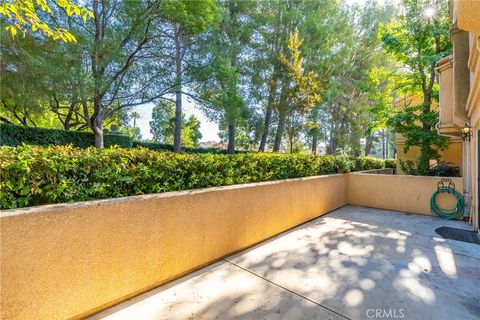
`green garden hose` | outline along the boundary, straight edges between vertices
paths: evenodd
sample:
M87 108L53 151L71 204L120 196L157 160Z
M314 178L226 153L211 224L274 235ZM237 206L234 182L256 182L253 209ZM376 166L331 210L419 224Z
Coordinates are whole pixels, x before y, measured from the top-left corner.
M463 216L465 203L463 195L458 192L453 188L449 187L441 187L436 190L432 195L430 202L430 206L432 215L447 220L455 219ZM437 206L436 199L437 195L442 193L448 193L453 195L456 199L456 204L455 208L449 209L443 209Z

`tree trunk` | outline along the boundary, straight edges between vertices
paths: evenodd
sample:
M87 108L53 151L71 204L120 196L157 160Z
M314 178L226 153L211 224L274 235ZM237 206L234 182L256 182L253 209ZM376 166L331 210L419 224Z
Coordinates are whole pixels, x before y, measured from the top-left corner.
M278 108L279 120L275 137L273 149L273 152L279 152L280 150L281 142L286 123L287 116L288 110L288 103L286 93L288 89L288 84L286 80L287 79L283 79L282 84L280 96L280 100Z
M373 135L370 135L366 137L365 152L365 156L368 156L370 154L373 144Z
M264 152L265 150L267 139L268 137L271 120L271 118L273 110L271 107L267 107L266 113L265 115L264 126L263 130L259 147L259 152Z
M338 147L338 128L336 123L334 122L333 121L330 129L329 140L329 154L334 155L335 155Z
M70 123L68 119L67 118L63 124L65 132L66 131L70 131L71 125L70 127Z
M386 146L385 157L386 155L385 159L388 159L389 157L389 135L388 128L385 133L386 135Z
M430 158L433 153L433 151L429 142L426 138L423 138L421 144L421 152L420 156L418 160L418 164L417 168L420 175L428 175L429 171L430 162ZM431 103L431 90L427 90L424 94L424 99L422 111L425 116L430 111ZM427 123L423 122L422 124L422 128L425 133L425 136L428 136L431 130L431 126Z
M270 85L269 88L269 96L267 102L267 106L265 115L264 126L262 135L260 143L259 149L260 153L265 151L266 144L268 137L273 109L273 103L275 99L275 92L277 87L276 80L273 80Z
M293 154L293 146L294 142L293 135L290 135L289 133L289 144L290 154Z
M385 159L385 148L386 150L385 145L385 129L382 129L382 158Z
M174 143L174 152L180 152L181 148L181 142L182 110L182 104L181 100L182 96L180 92L176 93L175 114L175 122Z
M97 96L93 98L94 107L94 111L89 121L90 127L94 133L95 137L95 139L94 144L96 148L102 148L104 147L103 136L103 126L104 120L102 112L102 109L101 98Z
M94 89L93 87L93 112L89 122L90 127L94 133L94 144L96 148L104 148L103 133L103 128L102 101L104 94L101 88L102 84L102 80L105 70L102 52L102 48L101 44L104 38L105 33L104 33L106 25L104 20L99 19L104 3L102 1L102 8L99 8L100 2L98 1L93 1L93 12L95 16L94 22L95 28L93 47L91 54L91 64Z
M229 122L228 125L228 140L227 153L231 154L235 153L235 125L233 122Z
M311 151L313 155L317 154L318 137L321 129L319 128L318 123L319 111L318 107L315 106L312 110L311 114L312 118L312 122L315 126L314 128L310 129L310 134L312 138Z
M330 155L335 155L337 150L338 144L338 138L340 134L339 131L339 123L338 125L339 120L338 119L339 115L337 111L339 108L338 109L338 104L334 103L331 107L330 113L331 117L330 131L329 138L329 146L328 150Z
M318 141L317 132L315 132L312 138L312 146L311 148L312 154L317 154L317 147Z
M427 122L422 122L422 129L424 132L424 136L420 144L421 148L421 154L418 160L418 164L417 169L420 175L429 175L430 158L435 154L431 146L431 140L427 138L430 135L432 128ZM432 93L435 80L436 71L435 70L435 63L431 63L428 79L428 85L427 82L427 77L424 72L423 75L422 84L423 98L422 112L425 117L430 111L432 102ZM441 52L440 40L438 36L435 39L435 50L437 54Z
M432 152L432 149L430 145L427 141L424 141L421 146L421 154L418 160L418 167L417 167L419 175L428 175L429 171L429 164L430 156Z
M174 152L180 152L181 147L182 113L182 92L181 94L182 87L181 83L182 79L182 61L181 50L180 31L180 27L177 25L175 33L175 45L176 53L175 57L176 73L176 89L175 112L175 120L174 143Z
M279 112L279 121L275 137L273 149L273 152L279 152L281 144L281 141L283 134L285 126L286 118L286 114L285 112L281 112L280 114Z
M356 158L360 156L360 152L358 148L354 148L353 154L354 158Z
M103 130L103 128L97 128L93 130L94 132L94 146L99 149L104 148Z
M91 124L91 128L94 133L94 145L95 147L100 149L104 147L103 124L103 117L101 113L99 113L93 118L92 116Z
M57 113L57 115L61 123L62 121L64 128L65 131L69 131L71 128L71 123L73 114L73 110L74 106L75 105L71 104L68 112L66 116L64 121L61 120L60 113Z

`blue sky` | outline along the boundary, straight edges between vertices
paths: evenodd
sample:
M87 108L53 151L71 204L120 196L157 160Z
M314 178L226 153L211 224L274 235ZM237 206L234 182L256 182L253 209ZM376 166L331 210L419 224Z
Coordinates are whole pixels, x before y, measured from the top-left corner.
M201 141L219 141L220 139L218 135L218 125L208 120L204 115L202 111L195 107L195 105L191 102L187 101L185 97L183 99L183 110L187 117L194 114L196 118L200 120L201 124L200 130L203 136ZM148 139L152 138L150 131L150 127L149 123L152 117L152 110L155 104L146 104L137 107L133 109L141 114L141 119L138 120L138 124L144 139ZM364 4L366 0L346 0L347 4L351 5L355 3L360 4Z
M187 117L193 115L200 120L201 124L200 130L202 134L202 137L201 141L219 141L220 139L218 136L218 125L215 123L208 120L204 115L202 111L195 107L193 103L188 101L184 96L183 101L183 110ZM152 110L155 105L150 103L150 104L141 105L135 108L134 110L141 114L141 118L137 122L140 129L143 138L148 139L152 138L150 131L150 127L149 123L152 118Z

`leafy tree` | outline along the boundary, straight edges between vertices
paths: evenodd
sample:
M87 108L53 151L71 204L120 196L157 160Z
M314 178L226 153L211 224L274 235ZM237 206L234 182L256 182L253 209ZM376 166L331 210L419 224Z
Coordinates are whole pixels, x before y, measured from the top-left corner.
M393 6L387 2L366 1L362 6L355 5L350 7L344 4L327 1L318 1L312 2L306 1L302 10L302 18L299 24L299 29L304 41L301 47L302 54L305 58L304 68L308 71L314 71L319 75L320 89L317 93L321 98L300 121L302 130L298 132L299 139L309 140L312 152L316 151L318 143L323 140L327 145L327 152L335 154L337 149L348 150L352 152L351 156L363 153L362 146L365 138L371 136L367 129L373 117L370 110L376 103L369 94L369 70L379 65L390 65L386 60L387 55L381 51L381 43L378 39L378 28L379 24L390 20L394 13ZM287 119L287 123L292 122ZM287 133L287 137L292 135Z
M319 76L321 90L317 93L322 97L321 102L314 105L305 120L306 122L305 134L311 142L310 148L313 154L316 152L318 144L320 140L326 140L328 136L326 131L329 119L323 111L330 102L327 95L328 89L335 83L331 76L341 69L341 61L345 58L344 51L344 46L350 46L349 38L351 34L350 21L349 16L340 2L325 0L307 2L305 10L305 19L300 26L300 31L304 39L302 46L302 52L306 61L305 66L306 70L314 70Z
M0 47L2 54L1 65L0 90L0 120L3 122L16 124L26 126L37 126L41 123L43 118L50 118L55 115L49 113L48 107L44 102L47 97L48 85L44 77L46 73L44 70L45 66L37 59L31 58L43 55L44 49L36 45L36 39L26 34L24 39L13 38L8 35L6 31L0 30Z
M278 152L280 148L281 139L283 132L285 123L288 119L288 131L290 146L290 150L292 151L295 134L301 122L297 120L299 116L309 111L314 105L320 101L320 97L318 93L320 89L320 82L317 74L312 71L306 72L303 67L303 61L300 48L303 42L299 37L298 29L289 35L288 53L280 52L279 59L284 75L284 83L280 98L280 102L277 107L279 114L279 125L277 129L273 151Z
M201 124L200 122L195 116L191 115L186 122L183 118L182 120L185 131L184 138L182 142L184 146L189 147L198 147L199 143L202 138L202 135L200 130Z
M256 2L241 0L227 0L221 2L223 10L219 27L215 28L207 35L203 53L203 57L208 63L209 67L196 74L199 81L197 88L202 105L206 108L206 115L211 119L215 120L227 129L228 135L227 153L234 153L236 132L237 127L244 117L247 110L246 105L244 88L246 71L245 69L248 50L252 32L251 18L250 14Z
M152 121L150 121L150 131L153 136L153 140L160 143L168 143L170 140L173 141L174 127L172 131L172 126L171 119L175 117L175 111L172 102L162 101L152 109Z
M138 141L142 140L142 136L140 130L141 129L137 127L137 120L141 118L141 116L138 112L134 111L130 113L129 118L134 121L132 127L128 127L127 130L127 134L135 140Z
M150 123L150 131L153 136L153 140L160 143L173 144L176 125L176 114L175 105L170 101L161 101L158 105L153 108L152 115L152 120ZM200 122L196 117L192 115L187 119L185 118L185 114L182 114L182 121L181 125L183 129L182 139L181 144L186 147L197 147L202 137L200 130Z
M35 102L43 106L47 105L56 115L66 130L75 127L80 129L89 128L95 133L95 145L103 148L103 129L105 124L118 113L133 106L149 102L161 97L166 93L160 87L165 84L156 80L161 66L150 63L150 72L146 72L142 67L142 55L148 50L147 46L155 36L159 36L159 30L152 25L165 19L160 14L160 2L132 1L103 1L95 0L86 5L95 17L85 23L77 16L70 17L70 31L76 35L77 45L45 40L43 36L33 33L20 41L13 39L15 46L8 46L12 58L7 61L7 65L2 65L2 71L11 65L11 75L19 80L12 83L13 88L24 78L37 77L40 81L31 83L39 87L34 92L39 92L39 96L21 103L29 110ZM62 17L62 11L56 7L51 9L53 18Z
M18 32L26 33L30 31L28 28L33 32L40 32L44 35L55 40L61 39L65 42L76 42L75 36L67 29L59 25L59 17L53 18L53 10L49 0L5 0L0 6L0 14L7 18L7 24L5 29L9 31L14 38ZM72 0L54 0L54 5L59 8L65 13L66 17L77 16L82 18L85 23L88 17L93 18L93 13L84 7L76 5Z
M384 66L375 67L370 70L368 74L368 80L366 81L364 90L369 100L373 102L369 110L372 116L371 120L367 127L367 135L365 143L365 157L374 152L374 141L381 141L382 154L387 158L390 156L386 149L390 145L395 154L395 135L388 133L392 131L389 122L392 115L395 114L394 100L395 96L395 88L401 86L402 79L402 75L392 70L396 69L394 65L389 66L386 62Z
M280 77L280 63L278 58L281 51L287 49L289 33L296 24L298 12L303 7L302 3L288 0L281 1L263 1L259 2L253 14L253 18L255 22L255 35L252 42L253 52L251 82L254 86L253 91L253 95L256 103L263 106L263 124L261 128L261 135L259 145L259 151L265 151L269 137L271 134L271 128L275 121L275 106L279 99Z
M171 18L170 29L167 33L169 39L172 43L170 56L175 68L174 90L175 96L175 118L174 151L179 152L181 147L182 123L182 104L183 86L191 82L190 76L191 66L199 67L194 58L193 51L196 47L196 35L203 32L215 22L218 17L218 12L216 4L214 0L209 0L205 1L180 1L172 2L172 11L175 11L175 15Z
M1 69L2 75L0 89L1 100L3 101L1 108L6 116L2 121L12 121L15 117L15 113L20 118L27 114L38 126L41 122L41 118L57 118L57 121L49 121L44 124L56 127L62 127L66 130L81 130L88 129L88 117L84 114L89 111L90 107L87 100L88 84L88 78L87 73L83 66L82 54L83 48L77 45L44 39L34 34L27 34L22 38L5 36L5 32L1 31L1 40L2 58ZM28 125L34 125L29 121Z
M191 99L203 110L208 118L218 122L221 139L227 142L230 153L237 147L252 150L256 144L261 152L272 146L275 151L286 148L293 152L304 150L307 144L314 153L319 143L325 143L330 154L340 149L352 156L380 152L387 156L394 130L411 138L411 146L428 140L434 153L442 144L433 127L437 114L420 106L411 106L397 112L392 107L393 94L418 93L426 102L435 100L437 87L430 80L433 62L447 53L445 5L437 5L438 15L429 21L420 15L427 0L405 0L403 4L406 8L400 18L388 24L395 12L391 3L368 0L362 5L348 5L343 1L319 0L270 0L260 1L226 0L216 1L130 0L85 2L85 9L94 17L85 21L73 11L69 17L58 1L41 0L34 3L37 16L52 29L62 26L75 37L76 43L55 41L42 32L26 32L24 37L11 37L11 29L1 31L1 50L0 121L32 126L62 127L66 130L92 130L95 134L97 147L103 146L103 129L114 124L136 136L138 128L131 128L132 108L146 103L163 101L157 108L158 119L152 122L152 131L158 141L167 141L178 151L182 145L194 145L199 141L198 119L184 119L182 99ZM8 4L28 4L30 0L9 0ZM41 2L47 3L52 12L42 11ZM13 25L16 15L6 20ZM23 32L27 26L20 24Z
M161 96L153 92L148 83L133 84L139 80L132 67L153 35L153 24L159 16L160 6L158 2L146 3L140 2L128 3L114 3L95 0L92 5L92 11L94 15L94 23L89 25L87 32L94 36L85 38L87 46L91 48L87 56L91 69L92 90L91 94L92 112L89 116L89 126L95 134L95 145L98 149L103 147L103 128L105 119L111 116L120 109L142 104L153 101ZM116 20L108 17L112 14L116 15ZM126 95L130 99L121 99Z
M133 121L133 128L137 128L136 123L137 120L141 118L141 116L138 112L134 111L135 112L131 112L130 116Z
M121 110L159 100L175 92L176 82L171 77L171 62L164 44L171 45L168 41L167 29L169 24L176 23L187 29L192 25L192 19L198 24L203 25L202 16L190 14L200 6L198 1L104 1L94 0L90 8L95 19L86 24L75 23L72 28L80 34L78 41L83 49L77 57L84 63L80 75L85 75L85 82L81 86L82 113L88 125L95 134L95 146L99 148L103 147L103 129L105 122ZM184 12L190 12L186 17Z
M437 133L435 125L438 121L438 112L432 109L432 101L438 101L438 88L435 82L435 62L451 53L451 46L448 39L450 23L448 13L448 4L443 1L402 0L403 12L398 19L385 26L382 31L382 40L386 51L390 54L400 63L405 66L402 70L405 81L402 91L412 95L421 95L421 104L407 106L398 110L389 122L395 129L397 133L402 134L405 138L405 151L414 146L420 147L421 154L418 160L418 170L420 174L428 175L429 165L429 159L439 159L438 149L447 147L448 140ZM425 17L425 11L432 6L436 9L436 15L432 17Z
M159 99L179 91L175 77L170 77L172 61L175 62L175 54L172 60L170 53L176 49L175 44L170 37L168 28L173 25L187 35L204 30L211 22L215 4L213 0L205 1L93 1L82 8L81 13L86 12L95 19L85 22L80 20L85 17L76 15L77 10L69 5L70 1L57 1L60 5L43 6L44 1L39 1L32 8L29 1L15 0L5 6L13 10L13 5L25 6L23 13L31 15L28 10L44 10L50 14L38 13L42 17L48 17L61 23L64 15L63 10L68 11L70 32L76 36L77 46L58 43L53 44L36 32L26 36L29 40L26 45L19 41L23 47L20 54L14 46L7 46L16 58L19 66L24 65L18 73L17 81L12 83L12 88L18 87L22 80L30 78L31 88L38 87L38 90L24 90L29 93L27 99L16 99L13 106L8 99L3 99L7 90L2 93L2 100L8 103L8 107L2 107L2 113L10 114L15 106L15 111L25 110L19 117L23 121L24 115L40 114L45 113L47 107L53 112L66 130L91 128L95 133L97 147L103 146L103 127L125 109ZM11 63L7 61L2 67ZM2 36L2 45L5 40Z

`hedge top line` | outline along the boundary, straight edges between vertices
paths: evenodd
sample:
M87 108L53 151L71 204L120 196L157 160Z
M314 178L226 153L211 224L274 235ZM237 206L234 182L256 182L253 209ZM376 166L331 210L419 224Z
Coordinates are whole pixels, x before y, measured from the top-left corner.
M0 146L11 146L15 147L24 144L43 146L60 145L70 145L81 148L86 148L94 145L94 134L90 132L68 131L58 129L27 127L2 123L0 126ZM130 148L140 146L153 150L162 151L173 151L173 145L157 143L134 141L131 137L117 133L106 133L104 136L104 146L108 147L116 145L125 148ZM188 153L226 153L226 149L214 148L193 148L183 147L182 151ZM236 151L239 152L246 152L244 151Z
M395 160L386 160L366 157L353 159L342 156L322 156L302 154L254 153L228 154L158 152L142 148L124 148L114 147L99 149L92 147L83 149L71 146L41 146L23 145L18 147L0 146L0 209L8 209L55 203L62 203L174 191L287 179L329 174L341 172L370 170L395 167Z

